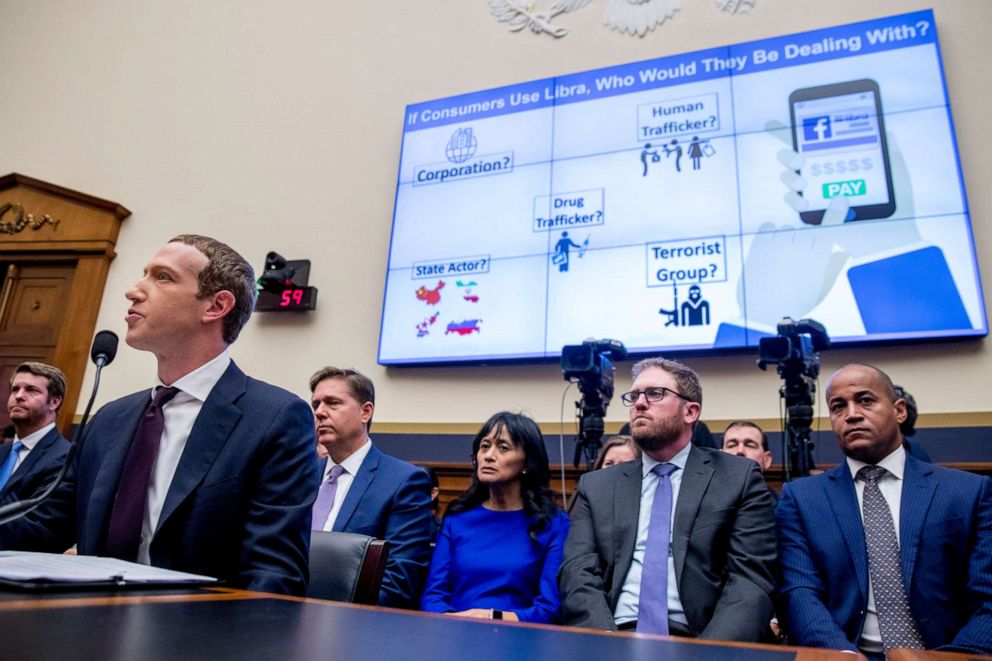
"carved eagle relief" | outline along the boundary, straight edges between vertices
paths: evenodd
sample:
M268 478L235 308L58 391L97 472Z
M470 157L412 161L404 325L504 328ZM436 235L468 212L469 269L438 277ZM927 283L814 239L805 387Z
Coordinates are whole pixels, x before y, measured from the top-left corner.
M553 19L561 14L574 12L587 6L593 0L556 0L546 9L539 9L537 0L489 0L490 13L500 21L507 24L511 31L518 31L528 28L536 33L545 32L557 38L568 35L568 28L552 24ZM606 0L602 18L603 25L619 32L642 37L669 18L681 7L681 0ZM748 13L758 0L713 0L716 7L728 13Z

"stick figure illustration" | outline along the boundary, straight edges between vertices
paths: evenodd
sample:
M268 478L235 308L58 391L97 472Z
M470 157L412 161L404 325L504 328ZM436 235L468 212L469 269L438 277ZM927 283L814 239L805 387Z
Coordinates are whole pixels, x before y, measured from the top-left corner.
M692 285L689 289L689 296L687 301L683 302L681 309L681 326L697 326L710 324L710 304L701 297L701 288L697 285Z
M660 161L660 157L657 150L651 150L651 143L646 143L641 153L640 157L643 167L642 176L647 176L649 166L648 157L650 156L650 163L656 163Z
M678 142L678 140L673 138L671 142L667 145L663 145L666 157L670 157L674 152L675 156L675 164L677 172L681 172L680 161L683 154L682 146Z
M555 254L552 259L553 263L558 264L560 272L567 272L569 265L569 248L581 249L583 247L573 242L569 237L567 231L562 231L562 238L555 244Z
M688 150L688 155L692 160L693 166L693 170L699 170L701 167L701 160L704 155L704 146L709 142L706 140L700 141L698 137L694 136Z

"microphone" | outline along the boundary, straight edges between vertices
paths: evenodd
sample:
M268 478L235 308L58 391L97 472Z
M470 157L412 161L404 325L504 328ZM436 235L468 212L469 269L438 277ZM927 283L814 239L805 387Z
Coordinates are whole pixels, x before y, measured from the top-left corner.
M117 336L114 332L107 330L102 330L97 333L94 339L90 355L93 362L98 368L108 365L113 361L116 356L119 341Z
M115 359L118 346L118 336L111 331L103 330L96 333L90 353L91 359L96 366L96 372L92 392L80 423L73 435L71 446L59 472L49 486L38 496L13 502L0 507L0 526L25 515L39 506L61 484L79 452L82 436L99 386L101 369Z

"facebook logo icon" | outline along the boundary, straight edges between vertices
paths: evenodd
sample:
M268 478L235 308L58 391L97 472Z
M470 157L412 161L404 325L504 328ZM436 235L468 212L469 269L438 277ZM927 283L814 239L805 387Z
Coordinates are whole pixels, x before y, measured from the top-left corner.
M803 118L804 141L816 141L826 139L832 137L831 125L829 116L818 116L814 117Z

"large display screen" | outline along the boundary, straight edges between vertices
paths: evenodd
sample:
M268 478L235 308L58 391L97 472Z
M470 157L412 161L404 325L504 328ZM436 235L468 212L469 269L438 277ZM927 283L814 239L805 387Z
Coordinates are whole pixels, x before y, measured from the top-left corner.
M551 357L589 337L620 339L633 354L754 346L786 316L822 322L836 343L988 334L988 327L933 14L925 11L514 85L412 105L406 109L379 346L380 364L411 364Z

